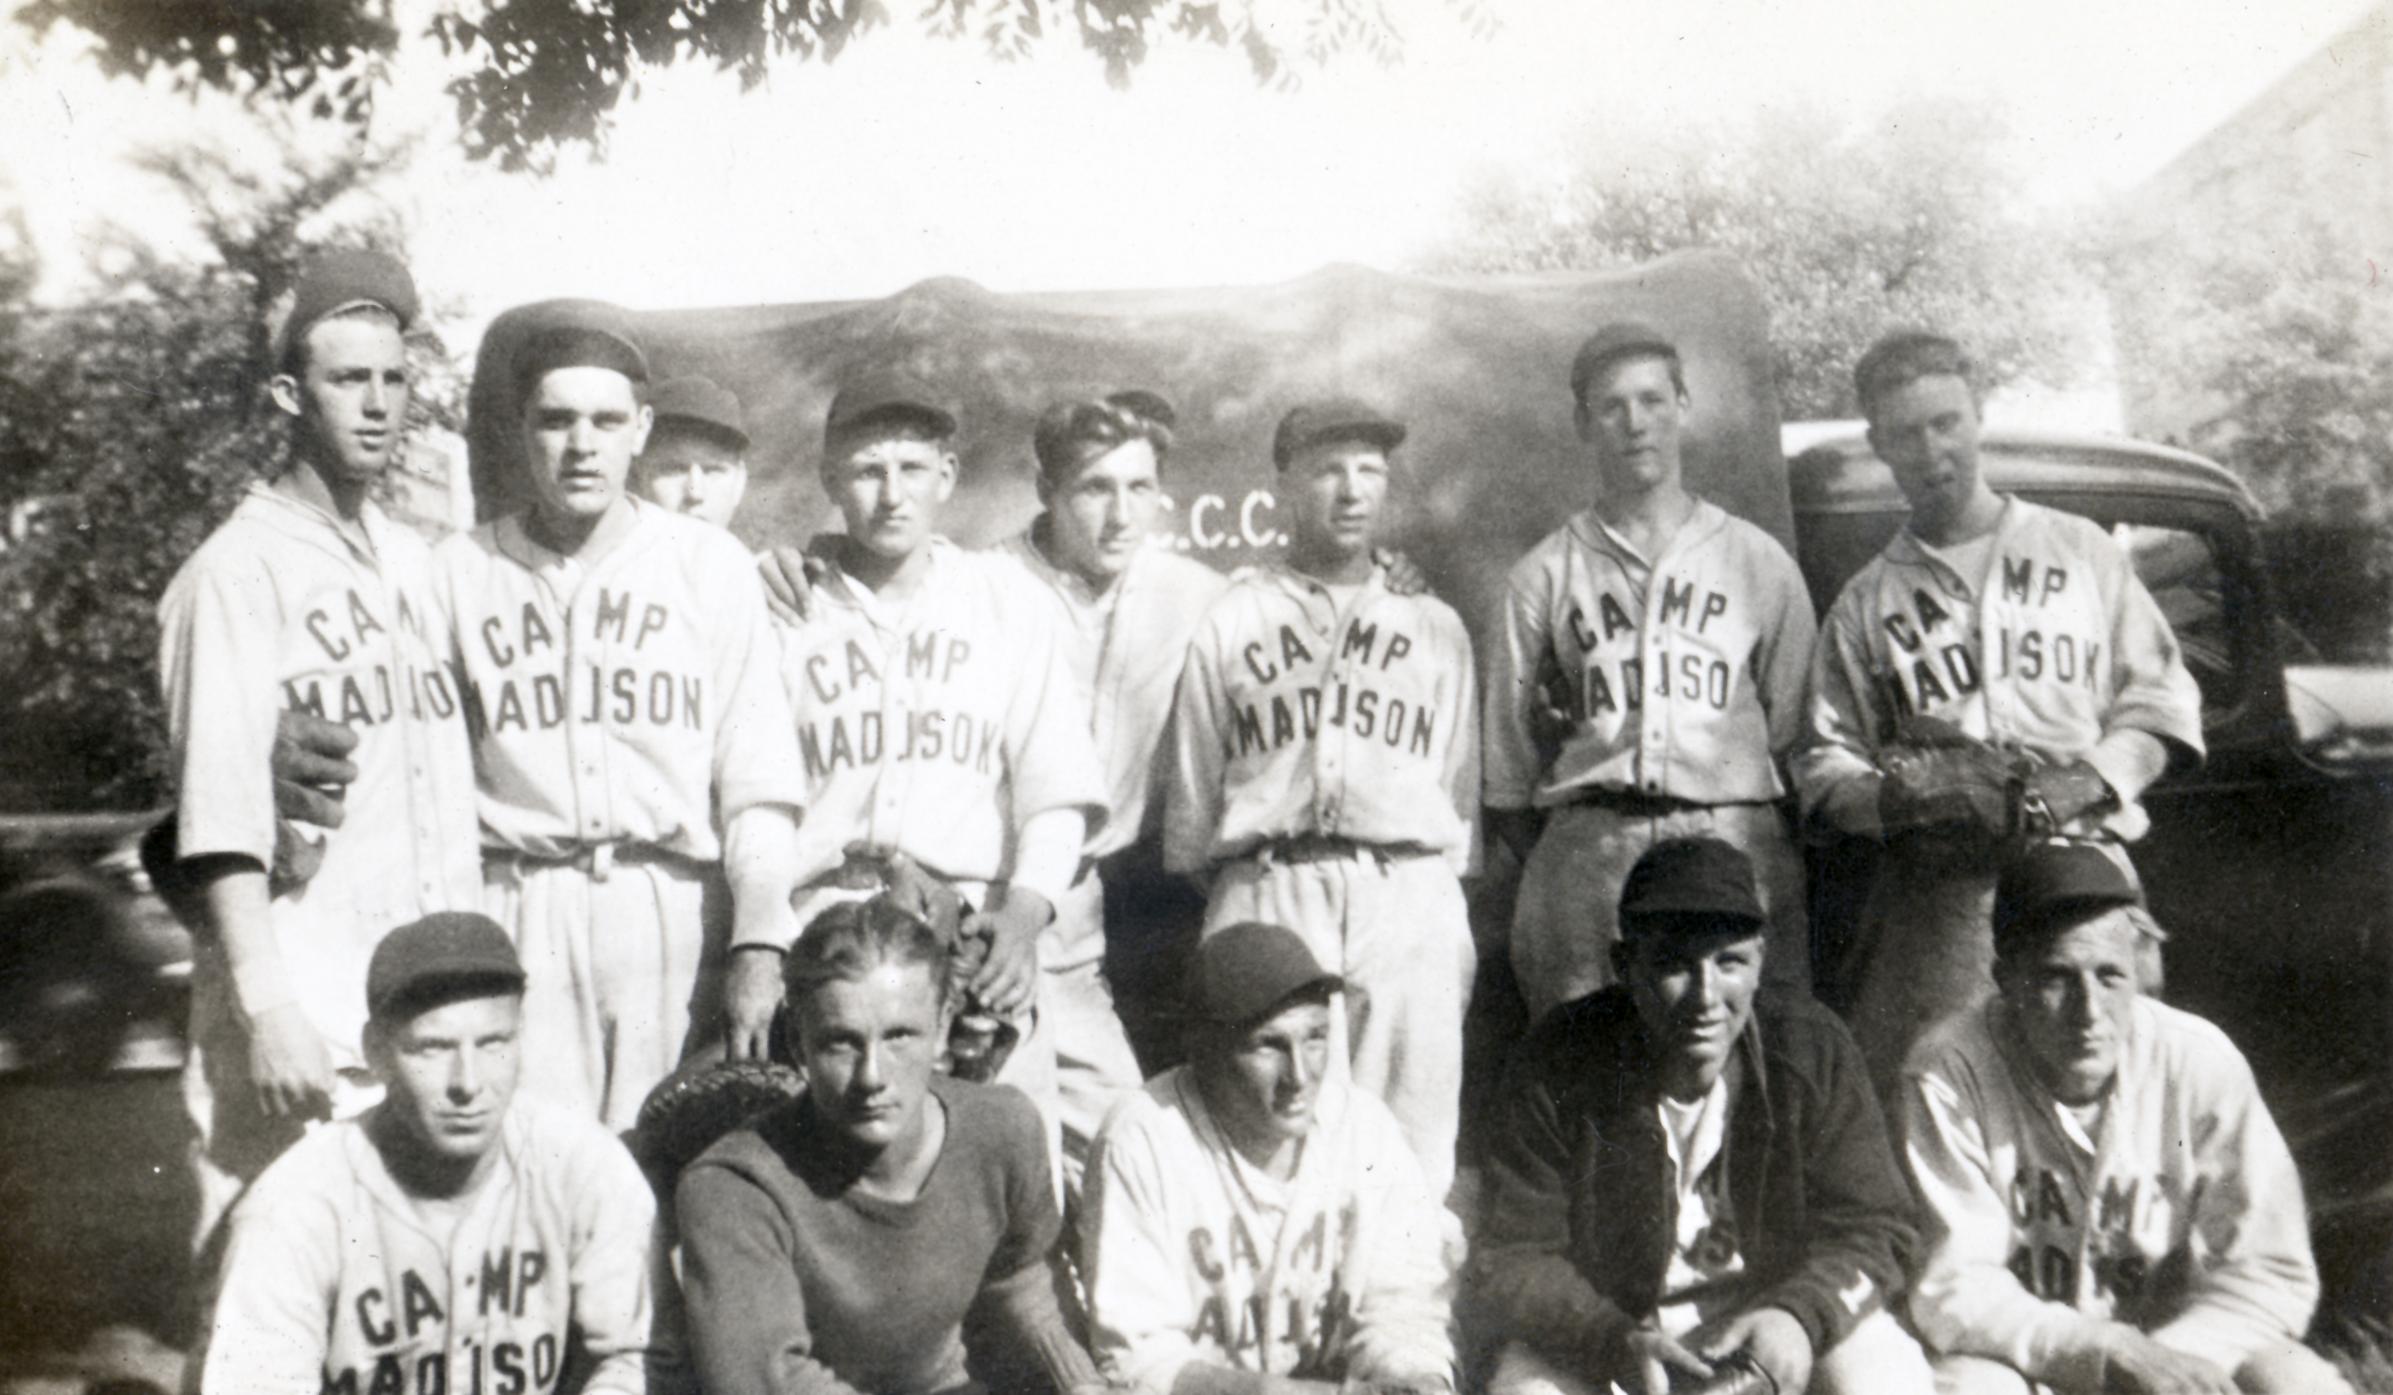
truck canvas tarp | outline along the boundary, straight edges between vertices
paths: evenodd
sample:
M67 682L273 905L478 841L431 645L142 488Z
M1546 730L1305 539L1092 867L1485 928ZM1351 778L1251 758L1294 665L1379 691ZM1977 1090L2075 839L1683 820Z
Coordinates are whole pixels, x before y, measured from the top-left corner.
M930 280L878 301L643 313L655 377L704 373L740 396L752 436L749 492L736 528L748 543L799 542L837 522L817 481L823 415L843 373L865 366L901 365L949 397L960 418L961 481L945 529L964 544L988 543L1023 526L1037 510L1030 440L1036 416L1051 400L1137 387L1161 392L1178 410L1177 442L1165 470L1170 544L1227 569L1277 549L1269 441L1282 412L1303 399L1327 394L1358 395L1410 425L1393 499L1394 537L1478 632L1510 563L1592 496L1590 469L1574 431L1567 373L1577 344L1610 319L1641 319L1678 339L1695 410L1686 434L1687 479L1696 490L1792 542L1765 308L1740 268L1722 253L1687 253L1619 272L1444 280L1397 276L1341 265L1274 287L998 295L961 280ZM511 353L541 305L502 313L485 334L471 392L469 438L475 496L486 519L522 502L520 429L513 415Z

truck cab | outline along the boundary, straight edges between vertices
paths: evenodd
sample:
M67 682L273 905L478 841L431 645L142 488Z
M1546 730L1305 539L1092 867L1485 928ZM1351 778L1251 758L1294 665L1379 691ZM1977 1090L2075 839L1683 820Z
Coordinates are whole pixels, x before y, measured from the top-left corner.
M2132 850L2156 918L2168 932L2165 998L2220 1024L2248 1056L2303 1168L2330 1293L2385 1311L2385 1247L2393 1228L2393 1194L2384 1141L2393 1122L2385 1071L2393 1056L2393 670L2329 663L2277 603L2271 558L2264 513L2249 491L2220 465L2184 451L2115 437L1987 429L1979 447L1985 476L1994 490L2088 517L2112 531L2171 624L2201 692L2206 760L2162 779L2145 797L2153 828ZM1820 612L1902 524L1908 508L1887 467L1875 458L1857 424L1842 432L1804 431L1811 442L1788 461L1797 560ZM1815 929L1831 961L1867 877L1870 849L1836 844L1818 851L1814 882Z

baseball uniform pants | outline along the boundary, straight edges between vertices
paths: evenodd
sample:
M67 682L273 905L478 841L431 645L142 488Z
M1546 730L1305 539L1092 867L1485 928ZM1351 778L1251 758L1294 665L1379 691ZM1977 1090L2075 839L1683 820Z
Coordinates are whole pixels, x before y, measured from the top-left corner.
M1282 856L1266 851L1223 865L1213 882L1205 922L1206 933L1247 920L1278 924L1297 932L1325 968L1343 977L1348 989L1332 1002L1332 1023L1353 1083L1383 1099L1412 1143L1433 1196L1444 1199L1454 1179L1462 1070L1462 1026L1477 963L1460 884L1450 864L1440 856L1346 845L1341 850Z
M485 911L513 937L527 977L521 1037L521 1091L596 1118L616 1133L630 1130L649 1091L677 1066L690 1042L701 965L707 958L705 872L694 862L646 856L550 862L493 854L485 857Z
M2331 1362L2289 1338L2283 1344L2253 1355L2232 1373L2236 1389L2256 1395L2351 1395L2351 1388ZM1937 1395L2081 1395L2077 1390L2064 1390L2028 1380L2020 1371L1999 1361L1975 1356L1938 1356L1933 1361Z
M1595 800L1553 808L1523 868L1513 916L1511 959L1533 1024L1554 1008L1612 983L1611 947L1618 939L1617 906L1630 867L1654 844L1678 837L1711 836L1737 847L1752 861L1761 903L1770 917L1764 973L1766 983L1808 993L1812 981L1803 866L1778 805L1763 803L1704 805L1655 800L1618 808Z
M1086 1161L1098 1131L1115 1102L1141 1088L1144 1080L1104 975L1103 885L1093 870L1076 881L1056 907L1056 919L1041 937L1037 1034L1052 1060L1052 1113L1047 1101L1032 1095L1054 1122L1051 1132L1060 1136L1060 1163L1067 1195L1077 1197Z
M1867 897L1858 930L1847 953L1853 956L1854 1001L1848 1021L1882 1099L1892 1095L1911 1044L1938 1020L1975 1004L1994 988L1992 914L1996 875L1991 869L1897 842L1887 848ZM2147 942L2139 959L2139 977L2149 991L2159 987L2157 944ZM2134 874L2122 844L2104 842L2097 845Z
M1936 1388L1926 1356L1917 1342L1889 1313L1881 1310L1862 1320L1835 1346L1815 1357L1808 1395L1924 1395ZM1488 1395L1596 1395L1617 1387L1563 1371L1525 1343L1506 1343L1487 1386ZM1803 1395L1789 1390L1779 1395Z

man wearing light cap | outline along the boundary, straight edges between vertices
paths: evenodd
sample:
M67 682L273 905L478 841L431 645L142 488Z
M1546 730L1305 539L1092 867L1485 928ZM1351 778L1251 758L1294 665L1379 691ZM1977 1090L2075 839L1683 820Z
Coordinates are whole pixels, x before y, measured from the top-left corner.
M577 1390L635 1395L646 1389L652 1193L623 1145L590 1119L517 1096L524 971L504 931L477 912L437 913L393 931L376 949L365 981L366 1053L387 1094L366 1116L314 1131L265 1172L233 1217L222 1292L198 1367L204 1395L313 1395L320 1391L556 1391L565 1377L568 1349L579 1351Z
M699 981L708 953L702 904L710 867L722 861L740 934L788 937L801 775L761 588L748 553L724 531L631 497L624 486L651 427L646 356L622 311L594 302L559 302L538 315L498 371L512 371L531 502L524 510L442 543L434 567L470 698L484 850L484 908L513 934L528 973L523 1015L527 1090L628 1130L645 1096L709 1027L719 986Z
M1629 869L1620 894L1614 984L1549 1013L1514 1058L1500 1101L1487 1167L1486 1216L1463 1290L1472 1307L1465 1320L1500 1351L1490 1395L1577 1395L1614 1388L1655 1395L1741 1370L1767 1379L1744 1390L1926 1393L1932 1382L1920 1349L1891 1313L1913 1237L1910 1202L1856 1046L1836 1017L1803 995L1764 988L1767 922L1747 856L1717 838L1657 842Z
M1532 1018L1610 981L1614 907L1624 875L1648 847L1675 836L1716 836L1746 851L1773 929L1768 964L1772 983L1808 988L1810 963L1802 865L1790 835L1783 761L1803 730L1802 694L1816 627L1796 564L1774 537L1684 488L1680 437L1691 407L1676 343L1651 326L1622 321L1604 326L1580 347L1570 372L1576 428L1590 455L1598 497L1513 565L1494 630L1485 713L1485 798L1490 833L1523 862L1511 933L1511 959Z
M159 604L162 674L177 793L173 832L195 940L186 1100L198 1133L199 1247L211 1245L228 1206L310 1119L355 1115L379 1095L361 1052L366 968L376 945L392 927L433 911L474 906L480 881L470 752L460 698L446 670L447 628L432 585L429 545L373 503L375 487L403 446L411 383L403 334L419 309L406 268L379 253L325 252L305 263L276 343L270 398L292 425L290 453L179 570ZM279 719L297 712L345 726L352 739L347 831L321 848L313 877L269 883L279 850L273 753Z
M1189 1062L1155 1078L1111 1113L1092 1159L1078 1235L1094 1351L1109 1378L1145 1395L1332 1395L1342 1390L1450 1391L1455 1388L1446 1271L1440 1248L1445 1218L1387 1107L1333 1070L1330 1004L1344 987L1286 927L1249 922L1220 928L1201 943L1190 996Z
M2331 1365L2300 1344L2319 1294L2298 1174L2240 1052L2214 1025L2141 995L2136 959L2148 925L2137 888L2112 854L2081 842L2040 843L2001 872L1993 908L1996 995L1945 1020L1914 1044L1899 1090L1906 1161L1924 1208L1925 1255L1910 1314L1935 1357L1940 1388L1960 1392L2202 1392L2337 1392L2349 1389Z
M1479 783L1475 686L1469 637L1455 611L1430 594L1397 595L1374 554L1403 425L1361 401L1332 399L1291 408L1275 433L1276 491L1293 525L1286 560L1244 569L1206 613L1191 642L1175 705L1164 828L1166 865L1208 887L1205 932L1255 919L1293 928L1350 990L1331 1010L1337 1051L1359 1087L1382 1098L1404 1128L1434 1195L1443 1196L1454 1175L1465 1010L1477 961L1458 878L1473 864Z
M693 375L666 379L656 384L649 396L655 422L635 468L636 492L658 506L727 529L744 496L749 477L745 456L750 444L739 398L707 377Z
M841 383L826 414L820 479L845 528L825 541L811 620L780 627L780 670L795 717L805 805L796 925L837 901L863 899L924 873L960 894L972 909L961 925L970 974L965 1014L1003 1020L1017 1041L996 1078L1017 1085L1041 1107L1054 1146L1058 1120L1053 1044L1038 1029L1039 940L1078 874L1088 835L1106 815L1103 780L1051 606L1004 580L996 558L961 550L937 532L940 512L957 485L956 418L932 387L900 369L858 368ZM729 1003L734 1055L760 1055L781 993L781 956L792 939L743 932L734 945Z

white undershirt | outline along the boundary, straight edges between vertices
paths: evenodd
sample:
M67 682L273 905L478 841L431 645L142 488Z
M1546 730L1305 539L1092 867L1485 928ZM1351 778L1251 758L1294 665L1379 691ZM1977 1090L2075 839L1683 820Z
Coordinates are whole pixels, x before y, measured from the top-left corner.
M1707 1301L1721 1297L1722 1282L1744 1272L1744 1256L1734 1245L1734 1228L1727 1197L1718 1176L1705 1183L1719 1157L1724 1139L1727 1109L1727 1083L1723 1076L1698 1100L1681 1102L1663 1094L1658 1111L1673 1170L1677 1225L1663 1283L1657 1319L1663 1331L1679 1337L1713 1315Z

